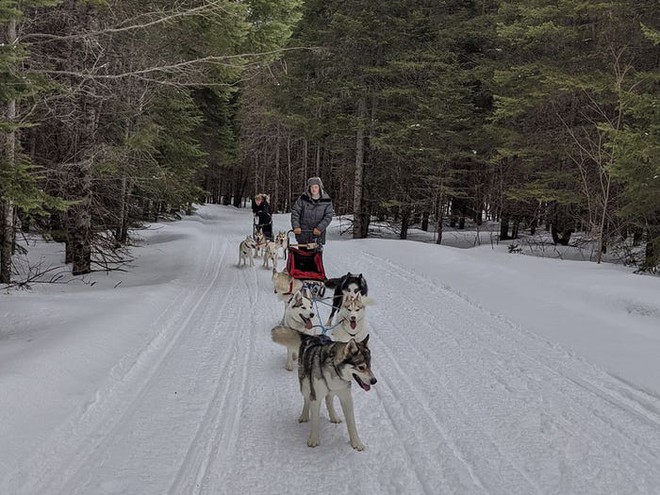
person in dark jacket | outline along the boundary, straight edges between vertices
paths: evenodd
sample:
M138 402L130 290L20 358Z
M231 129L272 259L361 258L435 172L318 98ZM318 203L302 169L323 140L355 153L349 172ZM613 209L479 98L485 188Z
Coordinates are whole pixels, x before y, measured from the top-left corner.
M333 218L334 212L331 197L324 191L322 180L318 177L312 177L307 182L307 191L300 196L293 206L291 216L291 224L298 243L308 243L313 242L317 239L321 244L325 244L326 236L326 230Z
M252 209L254 217L256 217L260 229L264 235L268 240L273 240L272 225L272 218L269 201L270 197L263 193L261 193L256 195L252 203Z

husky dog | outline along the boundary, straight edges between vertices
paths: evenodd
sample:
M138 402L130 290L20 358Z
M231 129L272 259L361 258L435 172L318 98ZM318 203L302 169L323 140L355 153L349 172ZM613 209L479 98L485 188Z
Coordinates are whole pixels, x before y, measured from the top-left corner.
M343 301L345 295L352 296L359 294L366 297L368 294L368 288L366 279L360 274L354 275L349 272L345 275L339 278L329 279L324 283L326 287L335 289L333 299L333 307L327 322L326 325L331 326L334 315L342 307Z
M360 343L368 337L365 318L366 314L366 305L373 303L370 299L358 293L356 295L344 297L344 301L339 311L339 324L333 329L332 338L334 341L347 342L353 339Z
M259 257L263 251L265 251L266 246L268 241L266 239L264 235L261 231L259 231L255 234L254 238L256 245L255 253L254 257Z
M273 269L277 269L277 264L279 256L278 251L279 253L279 247L277 243L273 242L268 242L263 252L263 265L265 268L269 268L269 261L272 261Z
M312 301L306 291L301 290L290 296L286 303L283 317L281 323L284 326L305 334L314 335L312 318L316 315L313 311ZM296 347L287 348L287 358L285 367L288 371L292 371L294 367L294 363L297 358L298 348Z
M273 285L275 294L290 295L295 293L302 289L303 285L303 282L290 276L286 270L279 272L273 267L272 276Z
M247 236L239 245L239 257L238 266L241 267L241 260L246 267L248 259L250 263L250 266L254 266L253 256L253 252L256 248L256 244L251 236Z
M278 244L278 247L282 249L283 253L283 259L287 259L288 238L286 232L280 231L279 231L276 237L274 242Z
M286 327L279 326L272 329L271 334L274 342L289 347L299 346L298 376L304 401L303 409L298 422L308 422L311 414L311 431L306 445L313 447L320 445L320 434L319 430L321 401L325 398L330 420L335 423L342 422L337 416L332 405L332 399L334 395L338 396L346 420L351 447L359 451L364 450L364 446L359 438L356 427L351 391L351 384L354 379L363 390L368 391L377 381L370 368L371 359L367 336L361 343L352 339L348 342L333 342L325 336L309 336Z

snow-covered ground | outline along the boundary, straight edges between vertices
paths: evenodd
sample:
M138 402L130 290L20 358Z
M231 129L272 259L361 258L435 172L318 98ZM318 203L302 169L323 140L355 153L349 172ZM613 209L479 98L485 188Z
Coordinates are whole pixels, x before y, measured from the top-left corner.
M358 428L367 450L355 453L350 447L345 426L322 422L320 448L306 447L309 425L296 422L302 403L295 374L283 370L285 351L270 341L270 330L281 318L282 304L273 297L269 271L261 267L237 269L237 244L252 228L249 211L206 205L194 216L144 232L145 246L135 249L136 265L129 273L94 274L87 279L96 284L38 285L31 292L0 293L0 494L441 493L660 493L660 278L634 275L622 267L510 255L504 246L465 250L410 241L373 240L343 241L332 235L324 255L328 275L337 276L349 271L365 273L376 305L369 308L373 369L379 381L370 392L353 390ZM286 228L286 216L277 216L276 227Z

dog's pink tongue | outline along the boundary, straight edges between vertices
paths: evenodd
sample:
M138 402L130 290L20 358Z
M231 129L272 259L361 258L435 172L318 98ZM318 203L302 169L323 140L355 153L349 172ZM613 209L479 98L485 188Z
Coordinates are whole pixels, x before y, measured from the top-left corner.
M308 330L312 329L312 322L311 318L309 319L307 319L305 323L305 328Z
M351 321L350 323L351 329L355 329L357 325L357 322L355 321Z
M368 392L370 390L371 386L371 385L364 382L356 375L353 375L353 376L355 380L362 389Z

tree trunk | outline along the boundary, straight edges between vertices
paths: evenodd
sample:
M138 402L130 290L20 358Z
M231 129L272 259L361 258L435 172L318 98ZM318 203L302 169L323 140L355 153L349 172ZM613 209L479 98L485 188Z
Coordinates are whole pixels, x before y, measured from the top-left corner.
M122 220L120 236L120 242L125 245L128 241L128 234L130 214L131 211L130 206L131 206L130 199L133 189L133 185L129 183L126 189L123 204Z
M73 163L69 166L70 190L73 194L76 204L69 208L67 226L68 241L71 252L72 272L73 276L91 273L92 229L92 169L94 148L99 115L98 108L101 105L94 82L84 82L81 87L80 96L77 102L80 109L80 122L77 131L77 143L75 156L85 157L77 162ZM77 6L77 2L71 2L71 8L74 13L79 8L84 10L79 21L84 28L91 31L98 29L98 23L96 17L96 7L92 5ZM80 57L84 59L91 54L73 51L69 57ZM68 62L76 63L75 59Z
M365 175L369 169L374 167L374 154L371 145L374 141L376 133L376 121L377 97L372 94L371 99L370 118L368 128L368 133L365 140L364 147L362 182L362 190L361 213L360 223L361 227L361 238L368 238L371 218L371 213L374 208L374 201L365 201L364 197L368 190L365 180ZM365 101L364 116L367 116L366 107L367 105Z
M509 228L509 216L504 214L503 213L501 218L500 235L500 239L501 241L510 239L508 232Z
M233 206L237 208L241 207L242 199L245 195L245 191L248 185L248 178L246 174L245 177L239 177L236 181L236 188L233 194L234 199L233 200Z
M597 263L600 264L602 260L602 256L606 251L606 234L605 230L610 191L611 181L608 174L601 172L601 174L605 176L606 185L604 193L603 204L603 208L602 215L600 220L599 237L599 242L597 259Z
M408 230L410 223L411 213L408 208L403 208L401 214L401 224L400 239L403 240L407 239Z
M303 144L303 179L306 181L308 177L308 153L309 155L308 146L308 140L304 137Z
M122 234L124 222L124 214L126 197L127 183L127 179L125 171L122 171L121 183L120 196L120 202L118 210L119 216L116 229L114 234L116 246L117 248L122 242Z
M11 280L11 261L14 247L15 227L14 223L15 215L15 206L13 202L10 198L0 197L0 283L8 284ZM16 101L12 99L8 101L6 111L6 119L9 129L6 135L5 148L7 165L8 169L11 173L15 167L17 138L16 131L13 127L16 119L17 112L16 105ZM7 29L7 45L11 47L16 45L17 37L17 23L16 19L11 19L8 24Z
M474 216L474 220L477 226L481 226L483 222L483 203L479 203L475 209Z
M429 222L430 212L426 211L422 213L421 230L428 232Z
M439 196L436 205L436 233L437 235L436 244L440 245L442 241L443 227L443 213L442 196Z
M287 136L287 170L288 184L286 204L284 210L285 211L290 211L291 209L293 200L292 195L292 172L291 149L291 137L289 133Z
M68 236L73 276L91 272L91 188L92 184L91 175L91 159L84 162L74 164L70 179L74 181L78 196L77 203L69 208L67 227Z
M0 262L0 283L7 284L11 283L11 263L13 243L14 225L13 227L14 209L13 203L9 200L5 200L0 203L0 212L2 223L0 231L0 253L1 257Z
M118 222L114 235L116 243L119 245L126 244L128 236L129 214L129 209L128 205L132 187L128 183L127 171L122 167L121 178L120 202L118 210L119 215Z
M518 239L519 235L519 230L520 220L516 218L513 222L512 230L511 239Z
M364 237L363 232L363 212L362 197L363 189L364 167L365 137L364 119L367 111L366 106L366 100L363 96L358 102L358 115L360 119L356 135L356 154L355 167L353 211L354 215L353 234L353 238L360 238Z
M275 170L274 187L272 201L271 203L272 207L272 212L275 213L281 209L279 203L280 199L279 194L280 172L280 142L279 127L278 125L277 135L275 143Z

